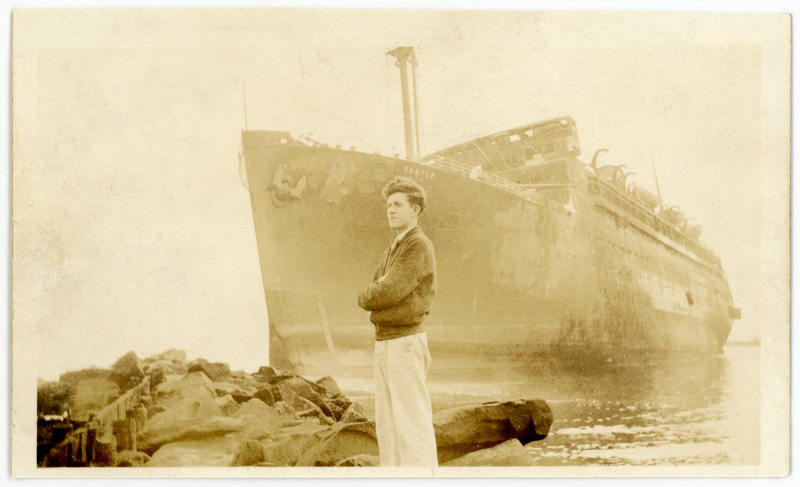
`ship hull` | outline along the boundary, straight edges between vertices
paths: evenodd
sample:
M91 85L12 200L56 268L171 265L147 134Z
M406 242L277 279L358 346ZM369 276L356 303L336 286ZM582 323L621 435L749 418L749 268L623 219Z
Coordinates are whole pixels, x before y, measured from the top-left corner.
M381 255L394 237L387 223L381 189L395 175L411 176L426 188L430 201L419 223L435 246L438 266L438 292L431 312L424 324L436 368L533 365L546 359L576 362L649 362L666 356L719 354L730 330L730 293L724 276L665 247L595 208L591 197L578 186L536 201L441 168L390 157L299 144L270 132L244 132L242 141L270 327L270 363L286 370L331 370L335 367L368 369L372 362L374 330L367 313L357 306L357 293L369 284ZM582 181L582 165L576 160L563 162L564 178Z

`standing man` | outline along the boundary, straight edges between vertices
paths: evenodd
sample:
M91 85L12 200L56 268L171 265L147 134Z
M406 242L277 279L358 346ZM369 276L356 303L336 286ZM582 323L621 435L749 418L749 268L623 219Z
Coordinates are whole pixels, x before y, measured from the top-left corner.
M426 204L425 190L415 180L398 176L383 188L389 226L396 232L396 237L384 254L370 285L357 296L360 307L371 312L370 319L376 330L374 373L375 377L375 404L376 426L381 466L438 466L437 453L430 399L425 382L431 359L422 322L429 312L436 290L436 263L433 245L416 223Z

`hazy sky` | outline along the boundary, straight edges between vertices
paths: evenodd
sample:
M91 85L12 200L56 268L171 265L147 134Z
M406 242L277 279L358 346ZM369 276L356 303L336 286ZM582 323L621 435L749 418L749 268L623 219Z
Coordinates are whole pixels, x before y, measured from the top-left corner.
M249 199L237 173L245 87L248 128L286 130L297 136L311 132L316 141L365 151L404 152L398 70L383 54L398 45L416 45L423 146L427 153L483 134L567 114L576 120L585 162L601 147L610 150L600 161L627 164L642 185L655 190L653 164L664 200L681 208L705 229L701 240L720 256L743 319L734 323L733 339L758 336L761 323L763 215L789 209L762 207L766 172L787 169L771 155L769 127L765 127L763 83L778 76L766 67L764 45L775 40L765 17L578 14L308 11L253 11L93 11L21 12L15 17L14 116L14 325L29 334L36 353L39 377L54 378L64 371L93 364L105 367L130 349L144 356L173 347L185 349L190 356L229 362L233 368L251 371L267 363L267 320Z

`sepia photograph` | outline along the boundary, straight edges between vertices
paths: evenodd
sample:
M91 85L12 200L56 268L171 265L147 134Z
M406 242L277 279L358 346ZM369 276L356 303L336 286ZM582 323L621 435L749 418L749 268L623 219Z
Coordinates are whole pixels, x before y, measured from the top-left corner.
M790 322L791 16L787 13L701 13L435 9L288 8L15 9L11 18L11 140L12 476L17 477L784 477L790 470Z

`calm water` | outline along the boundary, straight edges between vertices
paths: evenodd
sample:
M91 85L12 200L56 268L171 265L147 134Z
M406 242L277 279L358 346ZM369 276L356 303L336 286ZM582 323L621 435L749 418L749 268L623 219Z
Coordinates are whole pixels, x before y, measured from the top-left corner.
M458 405L526 398L544 398L553 410L555 420L547 439L527 445L528 450L540 465L707 465L712 464L755 465L759 463L760 442L759 346L728 345L723 355L703 360L675 362L653 366L594 368L590 370L557 370L523 371L493 370L445 375L432 372L429 380L434 412ZM343 391L366 406L368 413L372 412L371 380L336 377Z

